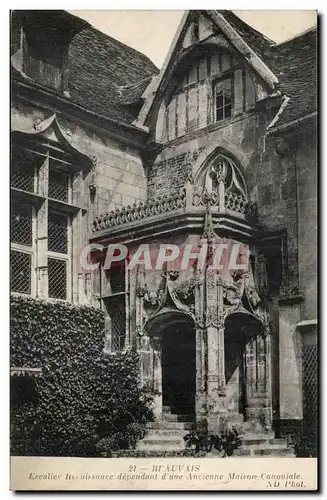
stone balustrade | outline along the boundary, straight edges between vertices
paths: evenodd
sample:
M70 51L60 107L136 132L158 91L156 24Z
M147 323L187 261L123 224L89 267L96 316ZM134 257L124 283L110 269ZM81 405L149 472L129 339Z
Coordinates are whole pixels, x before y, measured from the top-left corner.
M212 207L218 207L218 213L226 211L226 209L255 219L257 216L257 208L256 203L247 201L243 194L235 191L226 191L220 198L218 192L209 193L206 188L194 186L189 182L185 187L171 195L158 196L156 199L150 199L146 201L137 203L101 214L94 219L92 226L93 232L117 227L130 222L136 222L151 217L163 214L167 214L181 209L187 211L201 207L205 210L208 204Z

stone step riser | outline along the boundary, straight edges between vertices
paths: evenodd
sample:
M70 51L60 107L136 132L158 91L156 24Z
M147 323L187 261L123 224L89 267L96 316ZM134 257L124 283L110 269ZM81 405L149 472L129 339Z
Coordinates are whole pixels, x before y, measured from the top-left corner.
M282 456L288 456L293 457L294 453L293 449L289 448L265 448L267 447L255 449L251 448L246 448L242 447L242 448L235 450L233 456L269 456L273 457Z
M244 449L260 450L264 449L271 450L283 450L288 448L287 445L278 444L276 445L266 443L268 444L257 444L249 445L243 444L242 447Z
M189 430L194 429L194 423L190 422L151 422L146 425L147 429L158 430Z
M151 451L159 453L161 452L162 453L169 451L175 452L179 451L179 452L184 450L184 448L173 446L168 446L162 447L145 445L142 446L138 446L136 449L140 451Z
M262 438L256 439L252 439L254 438L249 439L245 438L241 438L242 444L247 446L268 445L272 445L287 446L287 442L286 440L266 439L260 439Z
M177 446L183 445L184 447L184 442L182 438L170 438L166 436L161 437L159 436L153 436L150 438L144 438L142 441L143 444L148 445L179 445Z
M162 422L193 422L194 420L194 415L172 414L166 413L168 414L163 414L162 418Z
M167 436L179 437L181 438L185 436L189 431L190 430L180 429L147 429L147 433L146 436L160 435Z
M275 439L275 434L272 432L268 432L270 433L240 433L240 437L242 441L245 440L249 441L250 440L256 441L259 440L267 441Z

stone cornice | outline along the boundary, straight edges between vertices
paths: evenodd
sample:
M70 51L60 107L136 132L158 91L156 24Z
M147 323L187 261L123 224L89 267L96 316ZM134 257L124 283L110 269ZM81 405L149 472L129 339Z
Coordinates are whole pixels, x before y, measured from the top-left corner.
M11 83L12 96L24 101L29 104L33 104L42 108L48 109L59 114L70 116L85 125L92 126L107 132L112 137L124 143L142 150L146 148L149 135L147 132L135 126L109 118L94 112L72 101L63 95L60 95L41 85L34 82L16 80L13 77Z
M113 228L100 230L93 233L89 238L91 242L105 242L105 244L116 242L128 244L128 243L161 236L173 237L173 235L184 232L192 232L202 234L203 230L204 212L203 207L200 209L194 209L186 212L184 208L168 213L160 214L137 221L132 221ZM247 222L245 216L227 211L224 213L212 213L213 226L218 234L224 234L247 241L257 239L260 229Z

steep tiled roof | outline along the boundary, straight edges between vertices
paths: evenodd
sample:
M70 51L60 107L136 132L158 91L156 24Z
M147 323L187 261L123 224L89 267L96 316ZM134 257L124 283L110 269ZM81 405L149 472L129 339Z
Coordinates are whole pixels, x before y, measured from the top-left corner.
M136 116L128 105L140 99L152 76L158 73L158 70L149 58L132 48L106 35L92 27L82 31L74 37L69 50L68 64L69 70L69 89L72 101L76 102L93 111L117 120L132 123Z
M260 56L263 61L274 73L278 79L280 84L279 88L289 99L288 103L280 114L275 126L283 125L309 114L317 109L317 50L316 46L317 32L315 27L294 38L283 43L277 44L273 42L237 17L232 11L223 10L225 11L219 11L231 25L254 51Z
M70 46L68 58L70 100L109 118L131 124L137 116L141 97L151 80L159 71L149 58L132 48L91 27L88 27L74 36ZM316 85L317 78L316 61L316 29L312 29L303 34L281 44L276 44L243 21L230 10L219 10L219 12L263 61L279 80L281 91L290 98L280 115L275 125L281 125L297 119L317 109ZM15 78L22 76L12 72Z
M317 50L316 46L317 38L317 30L314 28L293 39L283 43L273 46L270 51L269 63L268 63L278 78L280 83L280 90L290 98L287 104L275 125L278 126L293 121L317 110Z
M143 79L134 84L121 86L118 91L120 96L120 102L125 105L134 104L140 100L144 92L152 80L153 76L151 76Z
M269 50L271 46L275 43L264 35L253 28L246 23L242 20L234 13L230 10L219 10L218 12L223 15L228 22L238 33L249 46L264 60L265 56Z

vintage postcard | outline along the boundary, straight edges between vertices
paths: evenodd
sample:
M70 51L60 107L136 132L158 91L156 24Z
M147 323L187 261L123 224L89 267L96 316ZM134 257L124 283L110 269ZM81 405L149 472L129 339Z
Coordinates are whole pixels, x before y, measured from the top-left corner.
M233 11L229 10L147 11L111 11L13 10L11 14L11 333L10 366L11 490L317 490L318 448L317 258L317 11Z

